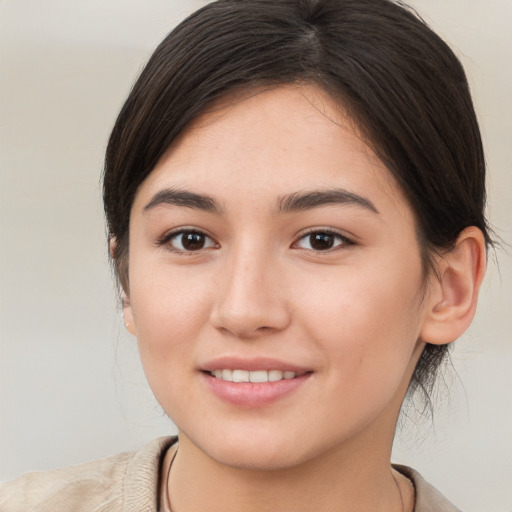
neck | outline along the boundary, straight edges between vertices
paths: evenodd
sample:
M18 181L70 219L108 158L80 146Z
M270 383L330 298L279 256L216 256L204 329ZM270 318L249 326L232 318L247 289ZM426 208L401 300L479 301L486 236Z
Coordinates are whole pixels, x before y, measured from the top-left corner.
M185 435L181 434L178 452L174 461L168 484L173 512L208 510L210 512L232 512L273 511L277 508L282 512L304 512L314 510L318 512L356 512L363 511L402 512L404 499L402 492L403 483L393 472L389 462L390 456L389 449L375 446L375 432L370 431L354 446L343 446L296 466L272 470L257 470L227 466L209 457L193 444Z

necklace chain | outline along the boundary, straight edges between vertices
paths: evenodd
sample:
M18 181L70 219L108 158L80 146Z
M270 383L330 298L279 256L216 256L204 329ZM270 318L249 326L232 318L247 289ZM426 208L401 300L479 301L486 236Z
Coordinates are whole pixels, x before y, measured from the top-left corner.
M405 512L404 502L402 492L399 484L393 472L392 471L392 476L398 491L400 499L401 507L401 512Z
M166 486L164 494L165 495L166 505L169 512L173 512L172 509L170 499L170 481L171 471L173 464L178 452L178 448L176 448L176 450L170 462L166 480Z

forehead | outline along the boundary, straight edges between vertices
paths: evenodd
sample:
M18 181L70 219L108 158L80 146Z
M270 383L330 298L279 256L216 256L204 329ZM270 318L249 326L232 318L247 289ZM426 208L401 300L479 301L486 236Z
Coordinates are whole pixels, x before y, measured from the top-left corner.
M182 135L174 142L138 191L146 196L166 187L177 186L204 193L215 192L226 197L250 191L252 200L283 194L291 194L304 189L341 187L358 194L372 190L375 195L380 195L379 202L387 198L388 202L399 203L405 201L395 179L363 139L354 122L332 98L320 88L309 85L289 85L278 87L253 89L226 96L193 121Z

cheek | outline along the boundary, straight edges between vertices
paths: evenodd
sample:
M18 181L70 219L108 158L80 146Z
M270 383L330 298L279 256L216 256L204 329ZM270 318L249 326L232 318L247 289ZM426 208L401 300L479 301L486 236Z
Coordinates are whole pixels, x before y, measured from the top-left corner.
M362 381L367 377L375 388L375 379L384 379L385 374L402 376L399 370L407 367L419 335L422 315L419 294L421 283L420 265L391 266L383 264L377 267L341 269L335 277L325 281L302 282L303 289L299 293L301 297L300 306L302 322L310 337L329 357L329 365L338 365L345 380L350 381L358 378Z
M177 269L164 265L150 265L145 266L152 271L138 271L137 267L133 264L130 289L132 307L139 337L150 339L152 344L181 338L181 334L199 327L199 319L206 314L209 306L208 294L212 294L208 285L208 280L196 275L190 277L188 270Z
M193 403L195 399L193 393L188 384L193 367L191 363L191 353L199 327L197 303L192 308L192 302L183 297L179 300L174 293L156 294L149 300L143 303L139 301L134 304L134 315L137 328L137 339L141 363L148 383L157 401L169 417L176 423L175 414L179 418L182 413L180 405Z
M195 341L198 339L208 317L210 308L208 296L209 291L208 280L188 279L185 272L171 272L167 269L143 273L137 273L137 268L133 267L134 278L131 283L131 303L141 359L148 381L159 399L159 387L168 387L169 378L190 369L189 362L194 351Z

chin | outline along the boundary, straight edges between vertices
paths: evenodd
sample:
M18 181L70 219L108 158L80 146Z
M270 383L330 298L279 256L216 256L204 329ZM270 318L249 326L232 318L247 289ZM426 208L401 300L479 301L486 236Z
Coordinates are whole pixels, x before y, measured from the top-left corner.
M295 432L285 429L281 429L277 432L266 429L241 428L234 430L221 430L218 434L212 429L202 435L194 436L193 431L185 437L202 453L217 464L242 470L259 471L279 471L292 469L314 459L330 449L322 444L318 444L318 440L313 446L307 442L315 438L305 433Z
M297 442L288 433L256 432L252 429L240 429L236 432L226 430L217 436L213 429L203 435L195 435L192 431L188 435L180 430L180 443L184 436L189 441L201 452L215 462L229 467L246 470L261 471L281 470L299 465L304 457L296 448L304 444Z
M254 447L232 447L224 446L222 450L216 450L210 455L212 459L219 463L229 467L243 470L258 471L276 471L289 469L298 466L302 462L300 455L296 451L288 452L282 449L272 450L267 447L256 446Z

